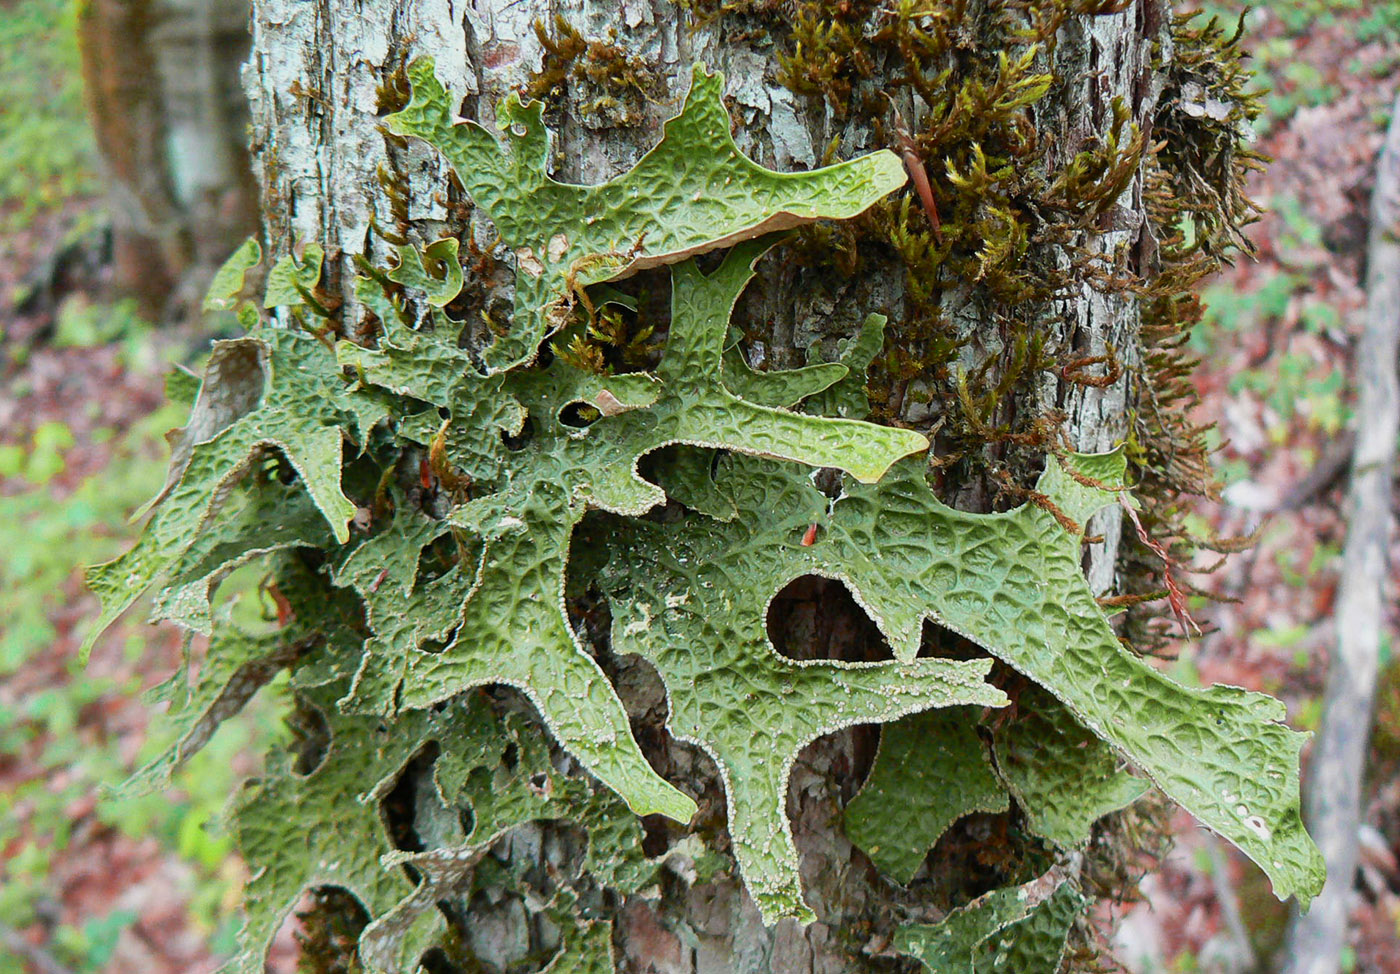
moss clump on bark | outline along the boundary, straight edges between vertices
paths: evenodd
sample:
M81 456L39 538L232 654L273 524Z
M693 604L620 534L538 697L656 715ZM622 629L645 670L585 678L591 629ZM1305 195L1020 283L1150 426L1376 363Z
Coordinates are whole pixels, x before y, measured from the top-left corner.
M1119 198L1141 168L1148 138L1118 101L1105 111L1105 130L1073 148L1059 145L1046 117L1047 99L1060 83L1051 72L1062 27L1086 8L1075 3L902 4L892 9L873 0L809 0L798 5L776 78L796 93L820 99L834 116L871 129L874 141L902 152L914 179L910 189L848 225L808 228L795 248L800 259L855 278L870 264L893 262L905 272L905 309L890 324L885 354L876 361L870 385L879 420L902 424L912 406L936 417L941 458L949 483L986 479L1008 504L1022 501L1045 452L1063 449L1062 415L1035 403L1035 390L1049 374L1066 383L1102 388L1121 379L1121 365L1115 352L1089 357L1049 341L1072 290L1085 284L1122 290L1132 286L1117 257L1084 250L1085 237L1112 224ZM971 353L972 329L949 315L949 295L957 295L958 319L976 318L981 335L995 334L997 347Z
M1144 201L1151 234L1141 252L1141 388L1127 443L1129 459L1137 475L1144 528L1166 547L1173 560L1185 564L1202 548L1228 554L1250 543L1249 539L1200 539L1185 527L1186 505L1192 497L1217 499L1219 489L1210 464L1210 427L1193 419L1199 400L1192 378L1200 361L1185 345L1204 312L1197 286L1239 252L1253 252L1243 230L1259 212L1247 194L1248 176L1267 160L1249 147L1250 130L1261 109L1258 93L1252 92L1240 25L1231 33L1216 19L1193 14L1174 17L1170 24L1171 43L1153 65L1166 82L1151 126L1155 145L1147 161ZM1156 649L1167 641L1161 615L1144 607L1142 602L1162 598L1167 587L1162 559L1142 545L1133 545L1124 554L1125 636L1142 649Z
M1055 126L1054 100L1064 82L1051 69L1070 21L1119 11L1122 2L879 3L874 0L802 0L789 12L764 3L693 3L684 4L700 19L729 24L743 37L762 24L764 44L779 44L777 81L905 156L914 178L909 188L852 222L805 227L792 247L795 261L850 279L891 263L905 276L904 313L894 315L868 382L878 421L901 424L916 413L935 434L942 480L952 488L983 481L1001 507L1034 498L1026 491L1045 453L1065 450L1064 418L1044 397L1045 382L1102 389L1127 379L1134 408L1127 440L1134 475L1144 486L1143 528L1181 564L1199 547L1232 550L1239 542L1190 538L1184 526L1184 500L1217 496L1209 461L1209 429L1192 419L1197 401L1190 379L1197 363L1183 346L1202 313L1196 285L1248 243L1241 232L1258 211L1246 194L1246 177L1263 162L1249 147L1250 124L1259 112L1239 34L1196 15L1175 16L1158 31L1150 70L1163 87L1150 117L1139 119L1117 98L1101 111L1103 129L1067 146ZM1049 336L1066 333L1063 310L1084 286L1136 298L1142 323L1134 346L1087 355ZM1140 651L1162 650L1167 640L1160 602L1168 596L1168 566L1146 544L1132 538L1124 545L1122 594L1112 601L1129 608L1125 633ZM1140 174L1144 223L1128 245L1107 253L1087 249L1085 241L1132 218L1118 202ZM993 323L973 335L964 319ZM1176 573L1171 580L1184 592L1197 592Z
M618 43L616 30L610 31L608 39L588 39L562 15L556 14L551 22L535 21L534 31L544 51L541 68L533 74L525 90L526 97L542 100L556 119L567 96L576 100L576 115L590 128L614 128L635 126L644 119L646 99L657 83L655 71L645 60L630 54Z

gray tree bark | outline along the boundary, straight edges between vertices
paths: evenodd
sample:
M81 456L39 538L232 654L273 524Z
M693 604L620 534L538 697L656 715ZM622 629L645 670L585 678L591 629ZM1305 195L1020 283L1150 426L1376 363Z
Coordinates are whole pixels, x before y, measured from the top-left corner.
M264 243L274 255L313 239L325 245L330 269L323 282L342 303L348 332L357 318L351 286L353 254L384 264L388 246L372 225L424 241L461 228L458 199L441 158L427 146L386 140L378 128L387 86L402 59L432 54L443 83L463 97L460 114L489 124L498 98L525 85L545 53L533 25L560 15L589 39L608 39L649 67L656 82L626 126L605 126L567 99L554 126L554 176L565 181L598 182L624 171L657 140L663 120L677 111L696 60L723 71L740 149L765 166L786 170L815 166L837 136L843 157L879 147L872 131L795 95L776 81L774 51L757 49L723 20L692 24L682 6L656 0L253 0L253 50L243 78L251 104L254 169L261 189ZM806 751L793 772L789 803L811 904L822 920L804 929L786 921L768 930L734 878L666 886L661 899L624 902L613 918L620 971L671 974L844 974L907 969L902 962L854 946L845 932L891 914L900 893L854 851L836 823L871 759L872 736L853 731L825 738ZM1160 93L1151 66L1153 44L1168 45L1159 0L1135 0L1118 13L1068 19L1052 57L1059 82L1035 111L1054 167L1110 128L1112 101L1121 97L1133 120L1147 124ZM879 308L897 318L905 306L903 270L890 263L850 282L824 281L795 267L766 267L746 304L749 319L764 322L766 355L777 366L797 365L814 339L850 334L867 312ZM774 636L795 657L878 652L862 622L834 608L830 590L815 582L789 592L778 608ZM1080 355L1131 354L1139 323L1134 295L1085 284L1063 300L1053 337ZM1122 441L1135 390L1129 372L1103 389L1068 384L1046 373L1034 395L1068 415L1067 432L1074 448L1097 452ZM473 902L464 935L483 970L504 970L541 949L542 932L517 901ZM1096 232L1083 233L1075 244L1102 254L1118 254L1146 232L1140 174ZM1002 352L1002 338L983 324L965 289L949 288L942 301L972 340L961 354L968 368ZM664 705L654 674L618 660L623 693L639 722L658 725ZM508 314L514 257L501 246L492 269L467 274L484 310ZM1116 512L1091 528L1105 539L1091 551L1088 567L1096 591L1111 588L1120 527ZM664 775L706 781L712 802L719 784L711 766L697 751L672 746L654 759ZM551 832L525 829L512 840L508 855L557 862L575 850ZM969 486L950 495L964 507L985 507L991 498L985 487ZM471 214L470 231L478 248L491 248L495 233L480 214ZM905 410L911 422L932 426L940 406L936 403ZM970 3L966 22L973 33L981 3ZM917 121L922 106L905 104L900 110Z
M1363 780L1371 728L1382 632L1385 624L1397 432L1400 428L1400 380L1397 376L1397 349L1400 345L1400 102L1397 98L1386 142L1378 161L1368 245L1367 304L1365 327L1354 353L1358 397L1350 489L1350 512L1336 612L1337 640L1330 663L1321 724L1309 759L1306 804L1308 825L1327 861L1327 883L1308 914L1293 917L1280 970L1289 974L1336 974L1341 968L1357 866Z

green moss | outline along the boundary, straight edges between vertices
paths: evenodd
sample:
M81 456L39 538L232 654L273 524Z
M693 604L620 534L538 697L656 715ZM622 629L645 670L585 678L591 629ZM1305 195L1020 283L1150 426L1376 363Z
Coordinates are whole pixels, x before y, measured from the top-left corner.
M409 103L411 92L411 87L406 73L407 51L401 48L392 53L385 65L383 80L376 87L376 115L383 116L399 111Z
M898 424L918 396L933 412L940 475L960 490L979 482L1004 505L1021 501L1045 453L1064 449L1063 419L1036 394L1052 376L1058 383L1102 388L1127 377L1136 409L1127 442L1135 476L1144 484L1144 527L1181 562L1195 549L1182 524L1182 499L1216 494L1204 427L1193 421L1195 360L1182 348L1202 309L1194 290L1232 251L1248 247L1241 231L1258 212L1245 193L1245 178L1263 160L1247 146L1249 124L1259 113L1238 35L1202 18L1176 17L1165 27L1153 66L1166 83L1152 118L1138 121L1120 99L1109 105L1106 129L1067 153L1043 123L1044 103L1057 83L1050 70L1060 29L1071 19L1118 11L1121 2L879 2L875 0L799 0L787 22L762 3L686 3L695 16L747 31L759 20L779 43L777 79L795 93L820 102L837 117L869 126L877 142L901 152L915 180L903 192L850 223L806 227L791 246L792 260L849 279L891 266L904 275L904 313L894 316L868 382L876 420ZM1085 286L1137 296L1143 325L1136 346L1093 357L1053 343L1064 297ZM1166 566L1148 547L1130 539L1124 553L1130 636L1143 651L1161 647ZM1085 252L1081 241L1114 222L1116 202L1140 177L1149 227L1128 251L1104 256ZM983 325L974 350L968 330L946 314L949 294ZM918 101L927 107L913 127L898 109Z
M610 31L607 39L587 39L561 15L556 14L552 22L535 21L534 31L544 50L541 68L532 74L525 89L526 96L544 101L549 112L556 117L567 98L574 100L577 115L591 128L633 127L643 121L649 92L655 90L657 79L654 69L642 58L631 55L618 43L616 30Z
M1172 58L1160 56L1153 67L1164 75L1165 86L1152 122L1154 149L1146 159L1144 198L1153 244L1139 257L1141 327L1138 407L1127 440L1130 461L1137 477L1144 526L1177 563L1188 563L1200 547L1225 553L1241 548L1241 541L1194 538L1186 528L1184 501L1192 497L1217 498L1219 486L1211 466L1210 427L1193 419L1199 400L1192 378L1200 361L1185 346L1204 313L1198 285L1239 251L1253 251L1242 231L1260 212L1246 193L1247 178L1267 160L1248 146L1252 124L1261 112L1259 96L1249 91L1250 79L1239 28L1229 33L1216 19L1184 14L1170 22ZM1167 628L1159 613L1138 601L1160 599L1169 585L1162 559L1144 545L1130 542L1124 551L1125 636L1143 651L1164 646Z
M1070 383L1103 386L1107 363L1084 361L1061 373L1070 350L1051 347L1046 338L1059 316L1057 301L1089 279L1101 284L1108 275L1101 260L1072 246L1097 225L1141 169L1147 139L1122 104L1114 104L1110 129L1055 167L1047 163L1057 149L1037 124L1037 110L1056 82L1048 67L1058 28L1084 8L1076 3L877 3L872 0L808 0L799 4L776 77L794 92L822 100L833 114L868 124L879 141L901 152L915 180L905 193L847 225L804 229L797 258L854 278L872 263L892 263L904 271L906 307L888 328L889 341L869 380L877 419L899 423L913 393L938 406L938 454L951 482L982 480L1011 503L1025 497L1012 485L1031 481L1044 453L1061 448L1062 417L1036 405L1035 391L1049 372ZM959 291L973 316L988 322L999 347L971 355L967 330L945 314L945 295ZM912 129L897 107L916 100L928 107Z

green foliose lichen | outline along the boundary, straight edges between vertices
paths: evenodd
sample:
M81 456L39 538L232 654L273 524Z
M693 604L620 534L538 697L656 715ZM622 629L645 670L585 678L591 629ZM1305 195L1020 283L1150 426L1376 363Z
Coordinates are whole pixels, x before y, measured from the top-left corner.
M1059 855L1077 855L1092 821L1144 788L1123 762L1261 863L1280 896L1312 897L1323 870L1298 818L1297 759L1302 737L1284 727L1277 701L1230 688L1179 687L1122 647L1079 570L1085 521L1124 494L1124 454L1050 456L1028 503L1000 514L972 515L943 506L930 486L923 435L867 421L866 370L897 376L900 362L879 364L885 318L874 315L832 361L789 371L753 372L729 338L735 304L780 230L866 214L912 235L913 215L880 202L905 182L900 161L884 152L802 174L769 173L736 152L718 78L698 68L685 107L635 169L601 186L568 186L547 176L540 103L503 102L504 144L477 124L453 122L453 99L422 61L406 68L413 89L388 126L437 148L516 254L516 319L479 355L458 343L463 326L448 315L465 282L457 240L396 244L393 267L365 267L354 293L373 329L343 322L318 289L323 255L311 245L274 263L263 300L292 328L259 327L214 349L168 482L135 549L90 574L107 622L153 585L160 614L213 637L211 657L175 712L177 743L133 784L155 786L278 671L287 668L305 742L239 796L233 826L253 873L235 970L259 970L272 935L305 892L334 886L364 909L356 957L367 970L412 970L427 949L466 950L437 904L477 889L503 836L530 824L566 819L583 829L588 851L572 869L549 877L522 899L557 932L546 970L610 971L610 892L633 894L657 882L660 864L643 853L639 815L659 814L684 827L696 809L695 783L663 778L634 734L617 687L568 608L567 573L584 565L611 612L611 650L653 665L667 692L670 732L705 749L720 768L732 855L766 922L812 919L785 810L788 774L799 749L832 729L904 719L847 819L852 838L899 882L907 882L948 823L972 810L1021 805L1029 831ZM769 644L764 617L775 592L804 574L844 581L893 647L893 659L866 663L786 660ZM1080 896L1026 893L956 944L966 970L1005 969L1001 956L1057 963ZM670 269L671 315L644 372L620 352L631 339L599 323L600 309L636 307L609 280L661 265ZM229 569L267 557L280 626L269 635L239 634L209 601ZM1023 695L1046 722L1044 753L1019 725L975 727L969 715L1006 706L1008 695L985 679L995 660L1039 688ZM980 108L1008 124L1044 87L1026 54L1003 60ZM408 839L393 826L397 781L431 761L433 794L413 798L438 825ZM1127 127L1102 160L1081 162L1075 195L1109 194L1134 140ZM896 773L899 754L948 726L950 760L915 780ZM978 150L948 168L948 186L981 187L1015 160ZM964 635L977 652L969 659L920 657L925 621ZM982 234L982 277L1018 289L1013 254ZM483 688L516 687L546 726L553 743ZM216 301L232 300L254 255L244 250L220 280ZM909 789L895 842L879 805ZM970 240L950 233L928 251L937 266ZM968 785L961 798L926 796L941 778ZM696 255L729 248L702 266Z
M897 952L916 958L931 974L1055 974L1059 972L1072 926L1088 902L1073 880L1054 870L1023 886L995 891L961 908L935 925L909 925L901 928L894 941Z
M895 423L911 413L930 413L939 468L950 489L979 491L1000 505L1021 502L1044 452L1063 446L1063 417L1044 389L1125 387L1133 407L1126 444L1134 482L1139 485L1144 533L1168 551L1170 563L1132 533L1123 543L1123 589L1113 603L1126 610L1125 633L1142 652L1164 649L1170 620L1161 610L1173 587L1200 595L1171 567L1188 564L1201 547L1229 550L1233 542L1195 538L1186 527L1186 500L1216 497L1208 428L1196 420L1195 360L1185 344L1201 313L1196 284L1249 243L1241 232L1258 211L1246 194L1245 179L1263 160L1250 146L1250 123L1259 113L1240 34L1204 17L1143 5L1138 26L1149 42L1150 71L1138 85L1135 108L1122 99L1098 105L1089 131L1064 129L1061 101L1077 79L1055 76L1059 55L1074 37L1081 45L1096 16L1123 12L1122 2L989 0L983 3L857 0L801 0L789 5L746 0L684 0L694 19L738 42L777 52L777 80L798 95L823 105L845 131L904 154L916 181L852 221L805 227L789 247L789 260L854 283L882 269L904 275L903 313L892 317L885 347L872 364L869 382L875 420ZM1088 352L1076 346L1066 298L1088 289L1136 303L1142 324L1121 346ZM1097 234L1120 228L1124 207L1140 193L1147 218L1127 245L1100 252L1088 245Z

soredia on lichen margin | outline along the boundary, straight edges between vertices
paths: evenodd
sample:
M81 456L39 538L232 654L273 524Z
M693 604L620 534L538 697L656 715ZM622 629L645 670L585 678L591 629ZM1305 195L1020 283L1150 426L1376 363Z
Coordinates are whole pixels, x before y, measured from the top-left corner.
M846 579L889 637L898 657L913 656L925 617L973 640L1057 697L1083 726L1110 745L1200 821L1238 846L1271 877L1276 895L1309 902L1325 878L1321 856L1303 828L1299 812L1298 758L1305 736L1283 725L1284 706L1272 697L1231 687L1188 688L1175 683L1121 645L1084 579L1080 563L1082 532L1071 534L1051 512L1030 504L1002 514L974 515L947 509L932 493L920 469L906 462L896 466L878 485L851 485L834 505L830 528L807 554L813 571ZM1079 525L1100 508L1117 500L1123 478L1124 458L1117 453L1049 459L1036 490Z
M644 268L677 263L689 257L821 218L844 219L857 215L906 182L903 165L893 153L882 151L806 173L776 173L742 156L731 138L729 117L721 100L723 77L696 65L683 112L666 123L662 139L633 169L600 186L557 183L547 173L548 139L542 120L543 102L522 102L514 92L497 106L497 118L504 144L479 124L455 118L455 101L436 79L433 60L424 57L410 65L412 103L385 121L394 133L426 139L445 156L475 204L485 209L517 259L514 321L510 331L483 354L489 370L501 371L534 359L541 339L566 323L573 293L581 287L621 277Z

